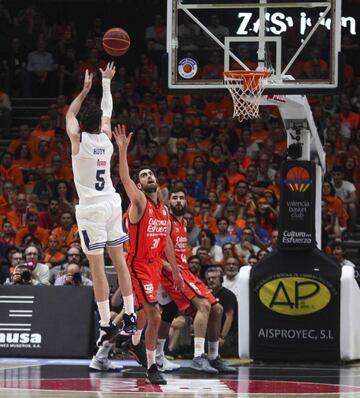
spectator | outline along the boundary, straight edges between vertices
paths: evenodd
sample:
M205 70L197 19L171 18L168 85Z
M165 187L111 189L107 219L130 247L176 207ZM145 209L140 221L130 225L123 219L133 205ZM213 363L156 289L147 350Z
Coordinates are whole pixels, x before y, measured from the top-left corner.
M39 215L35 212L28 212L26 219L26 226L18 229L15 242L17 247L23 247L25 242L24 243L24 238L29 235L39 240L43 248L46 246L48 241L49 233L46 229L39 227Z
M267 231L267 230L260 226L255 215L254 216L252 212L247 216L246 221L246 227L250 229L251 229L254 238L252 242L250 243L252 243L263 249L266 249L268 245L269 239L269 235Z
M235 294L230 290L223 286L222 270L218 267L212 267L206 270L206 282L210 289L224 309L219 342L219 351L222 356L227 357L233 357L238 355L238 306Z
M250 255L255 255L255 257L260 249L259 247L251 243L254 239L254 235L251 229L247 227L243 230L243 231L240 242L235 246L237 251L237 256L242 257L247 261L249 259Z
M267 249L270 252L277 250L277 245L278 237L279 233L277 229L275 230L273 230L271 235L270 238L269 245Z
M331 254L333 255L338 263L341 267L346 265L354 268L355 266L356 265L349 260L345 258L345 249L341 239L335 239L330 245Z
M82 265L83 253L80 247L76 246L71 246L73 247L70 247L66 254L65 261L65 262L59 265L53 267L50 271L50 282L52 285L55 281L58 275L65 269L67 265L71 263L75 263L79 265L81 268L82 273L87 276L91 274L89 268Z
M50 269L58 265L64 261L65 256L61 249L58 239L55 235L50 235L49 238L47 246L44 253L44 262L49 268Z
M267 232L267 238L262 238L263 243L267 243L268 236L271 235L272 230L276 228L278 215L276 211L268 202L264 197L260 197L257 201L257 206L255 212L256 218L258 222L259 227L263 229Z
M200 206L200 210L199 214L195 217L194 221L196 226L201 229L206 228L204 229L208 229L213 233L217 233L218 230L216 220L210 214L211 208L211 204L209 200L204 198L201 202Z
M145 35L146 40L152 39L156 42L158 50L159 49L165 49L166 39L166 28L162 16L158 14L159 15L155 15L154 24L146 28Z
M19 193L16 195L15 208L6 214L7 219L17 231L20 228L25 227L26 224L27 214L30 211L36 212L36 208L30 206L27 201L26 195L22 193Z
M66 285L77 286L93 286L93 284L91 280L84 276L80 273L81 270L79 265L75 263L71 263L66 266L66 267L64 271L64 274L57 277L54 284L56 286L62 286Z
M54 90L54 80L53 71L55 70L55 66L54 62L53 55L45 50L46 46L46 42L40 37L37 42L36 49L35 51L29 53L27 63L27 70L30 76L30 80L31 94L36 97L51 97Z
M255 254L251 254L248 258L247 260L247 264L246 265L252 266L256 264L258 261L258 259L256 255Z
M228 232L229 222L227 218L223 217L222 217L218 219L217 220L217 225L218 231L215 235L215 245L219 246L222 248L224 244L229 243L237 243L239 242L239 238L237 238L232 235Z
M196 246L198 238L200 232L200 228L197 227L194 222L194 215L190 212L188 211L184 213L184 219L186 220L187 224L186 229L187 227L187 232L188 242L189 246L193 248L194 247Z
M201 264L200 258L196 255L193 255L188 258L188 265L191 272L196 276L200 278Z
M5 181L3 185L3 192L0 196L0 220L2 215L3 216L4 216L13 209L14 204L16 200L16 195L14 186L13 182L9 181Z
M51 166L52 170L54 174L58 179L67 181L68 182L73 180L73 174L72 169L64 164L60 156L61 155L55 155L52 157Z
M201 201L206 199L205 188L203 182L199 180L197 180L196 171L191 168L186 171L185 187L186 193L186 194L192 198Z
M55 228L52 232L52 235L57 236L62 252L65 254L72 243L76 242L77 238L78 227L74 222L73 212L63 212L60 219L60 226Z
M218 263L220 263L223 259L222 253L222 249L219 246L215 245L215 239L214 235L210 230L206 229L202 229L200 232L198 239L198 246L197 246L192 249L192 253L193 255L198 254L197 251L200 248L205 248L213 261L213 262Z
M48 209L39 213L39 226L50 231L58 226L60 223L61 212L59 207L59 203L58 199L52 198L49 203Z
M0 233L0 245L7 247L11 247L11 246L15 245L15 238L16 234L15 230L13 226L9 221L5 219L2 224L2 229ZM0 259L4 256L0 255Z
M16 149L14 153L14 158L13 165L17 167L23 172L23 176L27 174L26 172L28 171L32 171L33 166L32 159L33 158L32 153L30 147L26 144L20 144Z
M0 136L3 135L9 135L10 131L11 123L11 109L12 111L11 104L9 96L0 88Z
M7 181L11 182L17 186L19 187L23 185L24 182L22 172L17 166L13 164L13 154L9 152L4 152L1 157L0 172L0 182L2 181L3 182Z
M8 152L14 154L16 149L17 148L22 144L27 144L30 149L33 156L37 151L39 139L35 137L32 137L30 127L26 124L21 124L18 129L19 137L17 138L12 139L8 147Z
M266 249L260 249L258 253L257 252L257 257L258 261L259 261L265 257L269 254L269 251Z
M223 282L223 286L225 287L234 293L238 301L240 300L240 276L239 272L241 264L237 257L228 257L224 262L224 273L225 273Z
M336 194L343 202L343 204L349 214L348 233L350 237L353 233L356 222L357 214L357 201L356 189L354 185L350 182L343 179L344 175L344 171L342 167L335 166L331 173Z
M15 249L9 256L10 258L10 266L9 268L11 274L14 271L15 267L23 263L24 263L24 255L22 251L16 248Z
M75 205L76 203L74 191L71 184L65 180L59 180L55 183L54 190L54 197L58 200L59 204L59 208L61 212L66 212L75 213Z
M51 167L52 158L53 154L50 150L50 144L48 140L49 139L40 139L38 146L38 151L36 156L34 156L33 163L34 167L38 169L39 171Z
M209 192L208 193L208 198L211 204L211 216L217 219L220 217L223 211L223 205L220 204L218 198L218 197L215 191L211 191Z
M30 271L32 271L32 278L44 285L49 285L49 267L44 264L39 262L40 256L40 252L39 248L31 244L30 246L26 247L25 252L25 260L28 265L27 266Z

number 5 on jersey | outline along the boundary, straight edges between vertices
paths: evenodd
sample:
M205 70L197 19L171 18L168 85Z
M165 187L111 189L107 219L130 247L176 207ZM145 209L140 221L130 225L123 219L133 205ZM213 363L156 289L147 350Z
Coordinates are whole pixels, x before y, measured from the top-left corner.
M102 191L104 188L105 184L105 180L103 177L104 173L105 175L105 171L104 169L100 169L96 171L96 179L97 183L95 185L95 189L98 191Z

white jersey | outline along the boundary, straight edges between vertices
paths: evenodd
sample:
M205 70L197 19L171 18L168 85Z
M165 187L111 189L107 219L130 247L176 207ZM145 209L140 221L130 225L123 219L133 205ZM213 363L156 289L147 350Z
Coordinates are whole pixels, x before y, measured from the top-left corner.
M115 192L110 175L110 164L113 151L113 145L108 137L105 133L95 134L90 134L86 132L82 132L80 136L80 149L77 155L72 155L72 165L74 176L74 180L79 199L79 204L94 203L97 199L112 196Z

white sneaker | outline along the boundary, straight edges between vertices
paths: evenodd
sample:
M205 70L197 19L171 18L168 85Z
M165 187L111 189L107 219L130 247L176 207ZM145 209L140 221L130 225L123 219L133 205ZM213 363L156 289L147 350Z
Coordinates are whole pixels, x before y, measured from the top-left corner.
M156 362L158 369L159 372L171 372L176 370L180 368L180 365L177 364L170 361L166 358L164 354L156 356Z
M107 358L98 358L95 356L93 356L92 360L89 366L91 369L104 372L106 371L109 372L114 372L119 371L124 367L120 366L122 365L116 366Z

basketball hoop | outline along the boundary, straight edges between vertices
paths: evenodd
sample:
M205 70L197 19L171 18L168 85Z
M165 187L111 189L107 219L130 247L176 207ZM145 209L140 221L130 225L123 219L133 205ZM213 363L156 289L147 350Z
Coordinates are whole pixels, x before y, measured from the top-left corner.
M260 71L248 70L232 70L232 71L223 71L225 85L229 90L233 100L234 105L233 118L237 117L240 122L244 120L259 117L259 108L260 98L264 89L264 80L271 76L272 72L265 70Z

